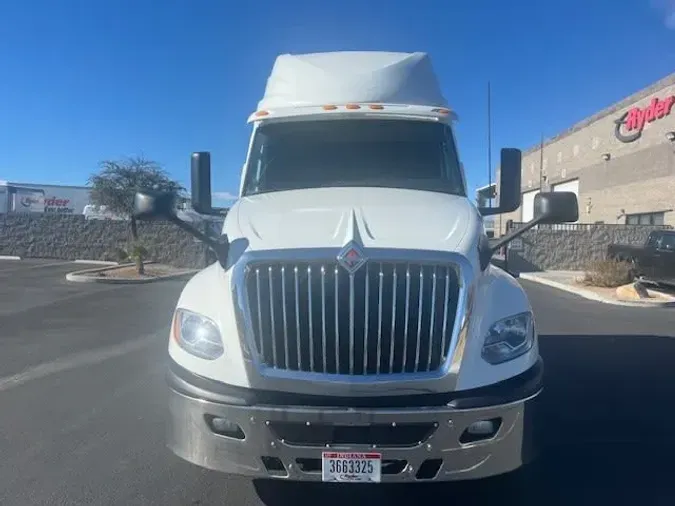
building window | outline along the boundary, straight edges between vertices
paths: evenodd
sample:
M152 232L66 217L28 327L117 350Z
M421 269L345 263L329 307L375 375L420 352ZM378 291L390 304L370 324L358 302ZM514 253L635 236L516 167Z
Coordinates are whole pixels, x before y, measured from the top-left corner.
M664 220L665 212L657 212L655 213L650 213L630 214L626 215L626 225L664 225Z

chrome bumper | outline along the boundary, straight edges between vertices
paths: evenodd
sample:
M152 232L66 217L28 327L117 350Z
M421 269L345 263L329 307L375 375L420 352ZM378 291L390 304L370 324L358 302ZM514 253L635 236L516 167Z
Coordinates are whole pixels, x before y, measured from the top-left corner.
M170 374L171 389L169 405L168 446L178 456L199 466L231 474L260 478L273 478L297 481L321 481L321 453L328 448L335 451L377 451L383 455L382 482L401 482L442 481L483 478L512 471L533 459L536 450L534 414L541 385L524 398L503 404L463 409L445 406L405 408L368 408L252 405L237 405L203 399L176 388ZM347 427L348 432L355 426L386 427L431 427L419 441L405 441L405 437L392 445L391 440L383 446L362 441L357 444L325 444L317 435L320 427ZM499 428L494 436L486 440L464 443L459 440L473 422L499 418ZM241 429L240 439L216 434L210 422L212 417L224 418Z

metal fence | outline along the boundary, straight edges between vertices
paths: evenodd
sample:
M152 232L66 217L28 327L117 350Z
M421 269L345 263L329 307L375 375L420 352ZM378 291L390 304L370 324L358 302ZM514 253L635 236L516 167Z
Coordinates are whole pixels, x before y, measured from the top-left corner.
M670 225L642 225L638 224L634 225L619 224L579 223L567 223L563 224L540 224L534 227L535 230L554 230L577 231L589 231L603 229L610 231L624 230L642 227L645 230L670 230L674 227ZM526 224L523 222L510 222L507 223L507 230L512 231Z

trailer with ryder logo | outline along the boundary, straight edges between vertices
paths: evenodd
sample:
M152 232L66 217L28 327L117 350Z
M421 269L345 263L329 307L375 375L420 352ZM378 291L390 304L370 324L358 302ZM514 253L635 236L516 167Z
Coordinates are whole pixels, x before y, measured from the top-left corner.
M90 188L83 186L54 185L3 181L0 185L0 213L16 213L23 212L80 215L84 213L85 208L90 202Z

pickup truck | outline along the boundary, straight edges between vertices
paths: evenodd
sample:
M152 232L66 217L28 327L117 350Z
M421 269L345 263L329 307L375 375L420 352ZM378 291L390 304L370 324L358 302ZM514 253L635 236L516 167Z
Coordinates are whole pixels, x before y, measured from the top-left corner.
M490 244L482 217L517 210L521 199L521 151L510 148L501 150L499 206L478 208L470 197L455 138L452 113L442 95L428 56L424 53L340 52L278 56L257 110L249 117L252 131L237 200L226 215L221 235L208 235L176 217L174 196L146 190L135 194L135 218L168 220L208 244L218 259L188 281L176 305L168 342L169 402L167 444L176 455L198 466L257 479L256 488L262 483L322 481L343 483L422 482L483 478L517 470L537 455L537 405L543 386L543 364L539 352L535 319L526 293L513 277L490 263L494 252L537 223L573 222L578 219L577 197L571 192L538 193L533 221ZM199 214L220 214L212 207L210 153L198 152L192 154L191 204Z
M630 262L633 266L635 275L653 283L675 285L675 230L657 230L651 232L643 245L617 244L609 244L607 251L607 258Z

